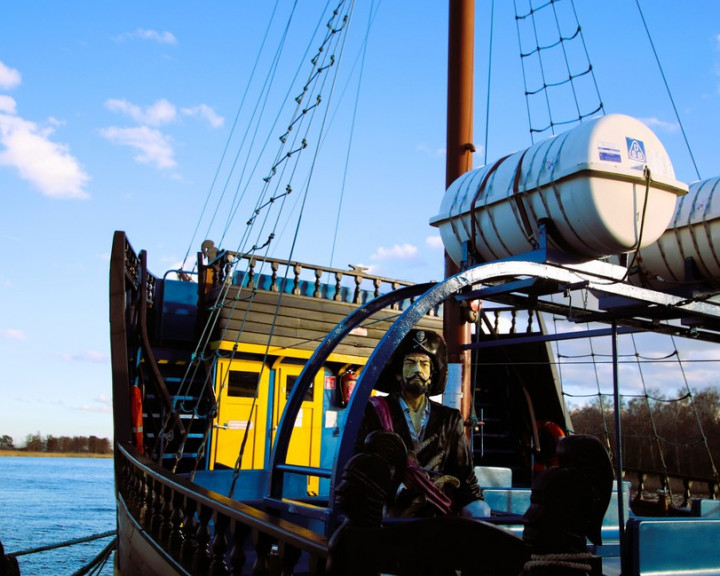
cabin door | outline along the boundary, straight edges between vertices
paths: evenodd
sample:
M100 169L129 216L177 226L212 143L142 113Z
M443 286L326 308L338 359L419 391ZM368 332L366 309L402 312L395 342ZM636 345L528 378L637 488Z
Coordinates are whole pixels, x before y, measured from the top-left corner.
M244 443L241 469L264 469L264 460L267 419L269 369L262 369L262 362L238 359L218 359L215 388L218 401L218 414L214 426L210 469L216 469L225 467L234 468L242 447Z
M312 386L307 392L295 422L289 447L288 456L288 464L319 467L322 431L323 401L323 370L316 376ZM301 365L289 365L280 363L275 371L275 408L273 412L273 440L288 397L303 368ZM319 477L310 477L308 481L308 495L317 495L319 488Z

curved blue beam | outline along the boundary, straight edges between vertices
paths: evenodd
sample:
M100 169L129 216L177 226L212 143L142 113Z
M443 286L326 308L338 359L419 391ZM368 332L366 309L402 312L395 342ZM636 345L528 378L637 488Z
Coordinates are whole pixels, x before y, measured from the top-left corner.
M401 314L378 344L361 373L347 408L345 425L336 453L331 480L329 500L329 526L333 526L337 519L337 513L333 508L335 490L348 459L353 455L356 439L368 400L380 374L397 346L414 325L430 310L456 294L484 282L517 277L549 278L559 282L570 283L579 281L582 277L576 272L546 264L522 261L504 261L483 264L459 273L432 287L415 301L412 306Z
M322 341L306 364L292 389L279 423L278 430L270 461L270 479L269 494L271 498L282 498L284 473L278 470L278 466L287 463L287 454L294 424L306 393L318 372L323 366L329 356L350 331L377 312L403 300L414 298L430 289L436 283L425 283L400 288L390 293L377 297L354 311L341 321Z

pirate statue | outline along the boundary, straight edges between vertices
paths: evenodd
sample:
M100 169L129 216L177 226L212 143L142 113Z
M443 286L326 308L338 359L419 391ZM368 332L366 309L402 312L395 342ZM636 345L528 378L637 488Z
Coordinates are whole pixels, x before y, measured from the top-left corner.
M429 399L444 392L447 376L447 355L445 342L441 336L433 331L411 330L398 347L378 379L376 388L388 396L373 396L367 406L358 439L357 452L381 454L388 461L396 481L391 487L385 503L386 512L392 516L429 516L451 514L480 517L489 515L489 508L482 500L482 493L473 469L472 455L466 440L463 418L458 410Z

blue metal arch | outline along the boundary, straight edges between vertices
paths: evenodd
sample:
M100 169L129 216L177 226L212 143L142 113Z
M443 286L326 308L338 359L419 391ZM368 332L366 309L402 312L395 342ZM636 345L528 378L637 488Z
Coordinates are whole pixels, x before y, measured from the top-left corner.
M435 283L425 283L416 285L403 287L390 293L377 297L354 311L340 322L323 340L304 367L291 392L280 420L270 462L269 497L274 498L282 498L284 473L278 467L287 463L287 454L294 424L306 393L318 372L323 366L329 356L350 331L377 312L403 300L412 299L427 291Z
M459 273L437 284L425 284L405 288L374 300L347 317L326 337L304 369L292 392L281 420L278 435L271 462L270 498L282 498L283 472L280 468L285 465L292 427L301 406L304 395L316 373L342 338L364 319L394 302L420 294L416 301L398 317L380 341L363 369L346 410L347 417L337 449L330 478L329 506L323 516L331 531L337 519L337 511L333 509L334 493L348 459L353 455L356 439L368 400L380 374L397 346L414 325L430 311L452 296L491 281L522 278L550 279L561 284L570 285L586 281L593 276L579 271L543 263L514 260L508 260L482 264ZM596 277L597 286L611 293L623 293L629 290L637 296L651 292L644 289L633 287L627 288L620 284Z

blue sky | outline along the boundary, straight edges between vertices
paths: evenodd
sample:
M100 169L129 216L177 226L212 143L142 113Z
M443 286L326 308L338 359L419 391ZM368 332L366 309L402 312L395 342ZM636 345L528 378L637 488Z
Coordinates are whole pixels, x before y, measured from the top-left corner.
M125 230L136 249L147 248L151 270L160 275L197 250L205 235L218 240L221 230L202 224L200 237L193 234L245 91L272 2L71 2L44 1L4 3L0 20L0 414L0 432L21 441L28 433L112 436L107 289L110 244L114 229ZM373 4L377 11L368 39L362 86L356 109L352 105L370 1L358 5L343 63L356 74L342 81L341 109L324 150L330 159L316 169L313 195L308 201L307 218L294 259L345 268L349 264L368 264L378 274L422 282L442 276L442 253L435 230L426 224L437 212L444 188L446 7L442 1L386 1ZM577 10L606 110L634 115L647 123L666 145L679 179L688 182L697 179L634 3L611 0L603 2L577 1ZM681 3L658 0L641 4L703 179L720 174L717 136L720 132L720 4L712 0ZM492 96L487 153L489 161L529 145L515 28L510 2L497 2ZM484 149L489 5L478 1L478 42L476 58L476 166L483 164ZM357 114L350 163L344 175L346 148L333 143L347 137L351 114ZM307 30L315 26L317 2L305 2L298 15ZM336 194L345 178L340 230L333 253L331 246L338 205ZM716 383L709 367L697 374L697 386ZM302 53L300 34L289 36L288 54ZM243 230L238 226L227 231L231 247ZM280 1L278 11L286 15L291 2ZM279 74L283 80L292 73L289 63Z

